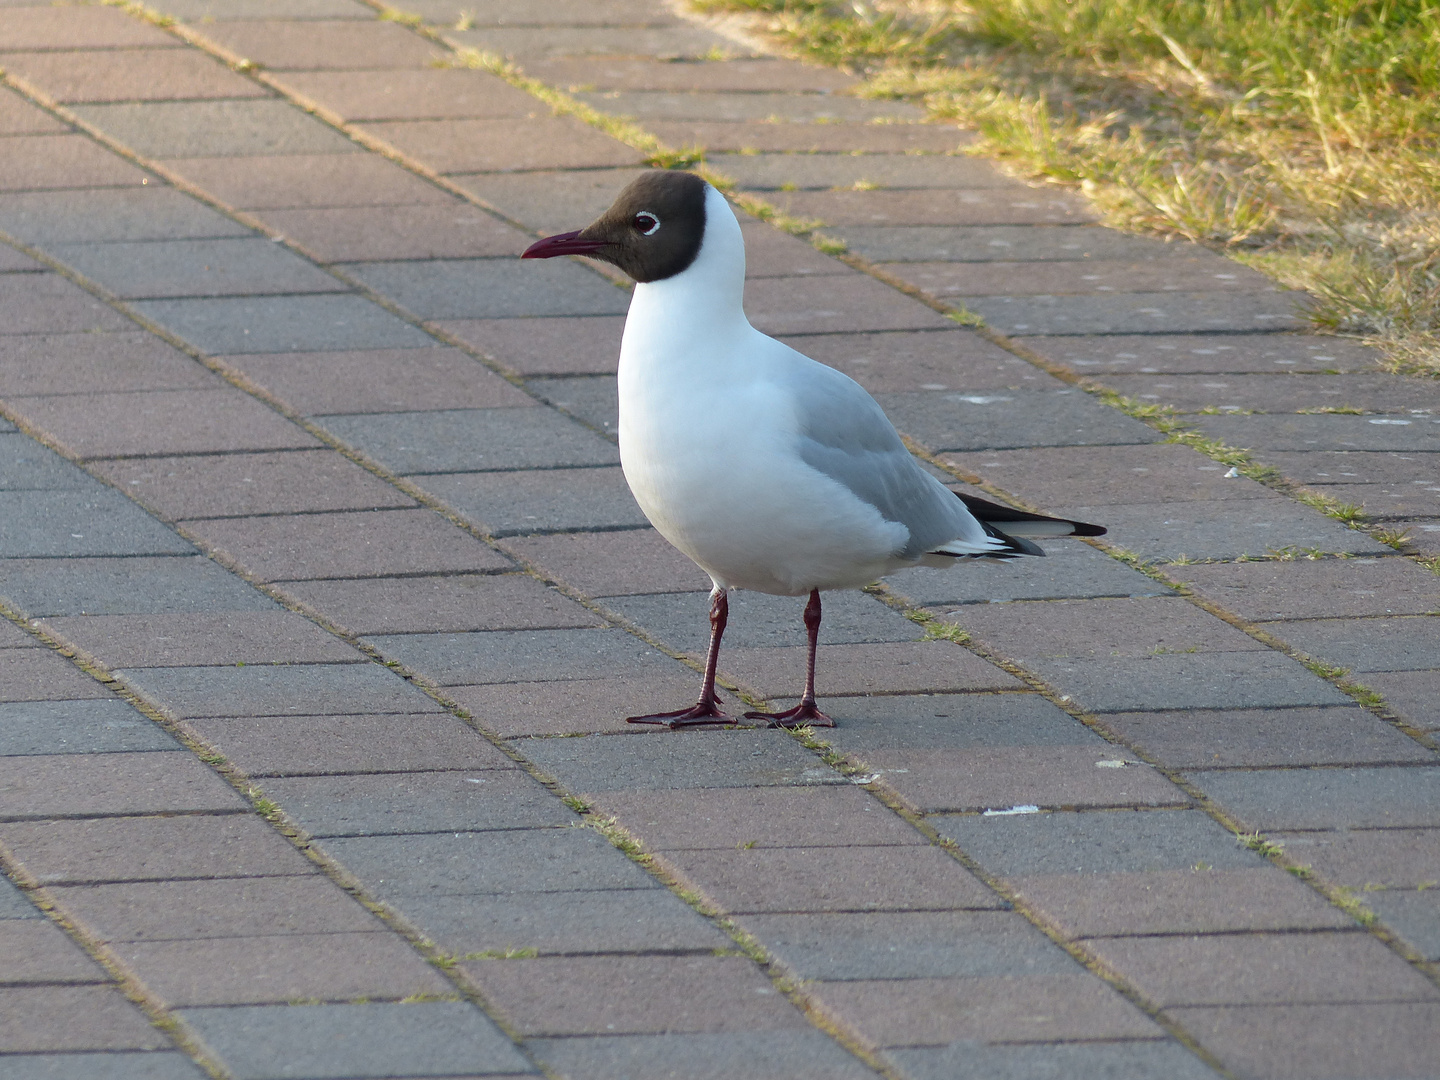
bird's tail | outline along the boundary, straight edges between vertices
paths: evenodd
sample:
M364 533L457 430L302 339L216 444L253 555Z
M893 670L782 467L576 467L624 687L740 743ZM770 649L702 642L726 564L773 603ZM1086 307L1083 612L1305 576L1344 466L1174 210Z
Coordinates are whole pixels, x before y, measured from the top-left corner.
M1055 538L1069 536L1100 536L1108 532L1104 527L1088 523L1033 514L960 493L956 493L972 516L979 522L988 537L999 542L993 551L981 553L971 551L949 550L943 545L929 553L937 556L1006 559L1028 555L1041 557L1046 553L1028 538Z

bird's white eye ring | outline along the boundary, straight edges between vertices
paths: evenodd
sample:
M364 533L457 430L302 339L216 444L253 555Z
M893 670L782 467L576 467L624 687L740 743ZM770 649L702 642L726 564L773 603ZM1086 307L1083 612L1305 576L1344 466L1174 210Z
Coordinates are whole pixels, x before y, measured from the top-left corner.
M632 221L632 227L645 236L653 235L660 227L661 223L658 217L649 211L641 211L635 215Z

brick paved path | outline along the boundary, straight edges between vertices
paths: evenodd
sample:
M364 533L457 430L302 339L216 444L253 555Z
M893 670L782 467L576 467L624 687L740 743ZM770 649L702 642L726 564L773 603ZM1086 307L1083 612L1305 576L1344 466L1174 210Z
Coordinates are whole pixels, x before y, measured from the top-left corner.
M846 77L767 56L648 0L410 0L421 23L386 21L355 0L159 0L170 27L109 7L0 3L0 605L0 1058L0 1078L373 1077L773 1078L1414 1078L1440 1076L1440 798L1433 733L1440 728L1440 579L1419 562L1165 437L1085 388L1173 405L1200 430L1413 536L1416 551L1440 552L1440 389L1382 373L1358 345L1294 333L1294 297L1213 253L1105 232L1076 198L1009 181L909 106L844 96ZM1045 564L903 572L877 593L828 600L821 692L840 724L821 746L774 731L632 731L619 718L688 699L705 630L705 578L646 529L616 466L613 371L626 293L579 263L520 264L512 257L536 234L584 225L644 163L641 151L462 60L454 48L506 55L533 78L674 147L704 145L710 167L793 214L823 219L856 257L842 262L758 221L748 221L754 322L858 378L950 478L1037 508L1107 523L1104 545L1056 544ZM723 678L754 703L796 692L803 652L798 600L736 596ZM983 336L943 317L961 305L987 320ZM1379 694L1364 708L1342 690L1340 671Z

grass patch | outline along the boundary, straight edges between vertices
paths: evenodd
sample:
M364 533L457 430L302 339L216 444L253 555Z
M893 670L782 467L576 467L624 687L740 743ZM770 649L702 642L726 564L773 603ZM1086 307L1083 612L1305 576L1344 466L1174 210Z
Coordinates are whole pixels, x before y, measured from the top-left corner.
M1392 369L1440 376L1440 1L1426 0L1019 0L691 0L702 11L751 12L757 27L800 55L861 73L864 96L918 99L933 117L972 125L981 136L976 152L1000 158L1026 176L1082 190L1117 228L1204 242L1314 298L1304 313L1316 329L1362 336L1382 346Z

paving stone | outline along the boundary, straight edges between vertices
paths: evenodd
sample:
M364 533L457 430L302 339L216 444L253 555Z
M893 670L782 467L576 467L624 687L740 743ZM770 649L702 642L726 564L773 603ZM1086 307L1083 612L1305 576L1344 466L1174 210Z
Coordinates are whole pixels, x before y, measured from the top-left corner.
M165 519L244 516L312 511L362 510L416 506L414 500L337 453L328 449L111 460L98 462L93 467L97 473Z
M1193 413L1217 409L1227 412L1298 413L1325 409L1358 408L1370 413L1397 413L1418 412L1420 406L1438 404L1436 395L1388 373L1354 374L1310 374L1279 372L1273 374L1109 376L1106 384L1119 393L1148 402L1163 402L1182 412Z
M672 670L659 669L640 674L591 679L447 686L445 695L472 713L485 728L507 738L629 730L624 717L671 709L694 701L699 691L699 675L678 665ZM734 705L722 690L718 695L723 705Z
M1191 781L1226 807L1227 812L1250 828L1262 830L1426 826L1440 821L1440 772L1430 768L1375 767L1191 774Z
M604 1080L659 1080L673 1073L675 1062L684 1061L687 1077L699 1080L854 1080L877 1075L821 1031L770 1031L614 1036L527 1040L527 1045L544 1063L568 1076L584 1076Z
M1180 292L1228 292L1242 288L1258 294L1277 291L1271 279L1211 253L1197 254L1192 247L1186 257L1167 251L1161 259L1105 258L1014 261L995 259L983 262L917 261L882 264L887 271L934 297L1048 297L1120 293L1137 298L1148 294ZM1163 302L1163 298L1155 297L1151 302Z
M1426 555L1434 555L1440 552L1440 521L1433 519L1394 522L1392 526L1397 532L1406 537L1406 543L1409 550Z
M0 490L61 491L86 491L96 493L106 490L88 474L60 456L27 436L18 433L0 434Z
M783 232L747 215L738 215L741 219L741 229L746 251L747 276L753 278L800 276L848 276L857 273L839 260L816 249L811 243Z
M507 762L508 770L483 772L479 776L456 772L391 774L367 776L275 778L265 782L264 789L282 806L287 817L308 835L323 837L396 835L417 833L539 828L579 824L577 816L550 792Z
M160 240L52 245L51 250L56 257L124 299L348 292L346 285L293 253L266 239L257 238Z
M870 100L846 95L804 94L755 90L745 93L682 92L647 89L639 90L579 91L574 96L598 111L609 115L645 121L680 121L691 120L712 122L777 121L796 123L868 123L922 120L924 112L912 104L893 100ZM872 178L883 183L881 174Z
M187 100L224 98L237 99L267 96L263 87L241 76L197 50L172 48L177 43L171 38L166 48L128 49L122 52L103 50L23 54L9 53L0 58L7 71L30 85L41 87L49 99L66 104L97 102Z
M1364 710L1344 706L1329 708L1272 709L1120 714L1106 716L1100 723L1127 745L1168 768L1203 768L1329 765L1436 761L1435 754Z
M295 583L287 586L286 592L355 634L545 629L604 626L604 621L554 590L524 575L450 575L336 582Z
M317 439L266 405L230 386L222 389L141 391L120 395L102 393L58 395L16 401L34 425L52 434L74 456L84 458L302 448L321 446Z
M995 1042L1159 1037L1162 1030L1110 987L1088 973L838 982L825 984L822 994L828 1009L845 1016L868 1040L891 1046L944 1045L958 1039L980 1039Z
M617 464L620 456L615 446L552 410L525 408L503 408L374 414L327 418L325 424L336 436L402 476L504 469L542 469Z
M163 558L142 557L79 559L9 559L0 561L0 594L30 617L77 615L168 613L216 611L262 611L278 609L277 603L201 555Z
M672 26L678 23L676 19L642 0L611 0L601 9L577 0L540 0L520 12L499 0L483 0L476 6L475 23L481 26L584 26L646 25ZM453 21L451 0L419 0L419 10L430 21L443 24Z
M790 152L952 153L974 141L974 134L947 125L875 124L842 123L817 125L796 123L691 121L653 121L646 124L646 129L671 146L697 145L713 152L779 151Z
M257 815L230 813L222 815L192 815L45 821L0 825L0 836L13 857L42 885L231 877L288 876L318 874L318 868Z
M437 320L435 326L506 368L519 374L614 373L617 367L624 318L616 316L575 316L571 317L480 320Z
M630 56L637 55L699 56L718 46L729 52L743 55L753 53L750 49L698 27L672 23L666 18L667 25L643 27L573 27L561 26L489 28L443 32L444 40L458 47L473 47L526 60L533 56L614 55Z
M884 913L801 915L747 915L740 920L742 926L764 943L766 950L797 978L811 980L902 979L1077 973L1081 970L1074 960L1020 916L1011 912Z
M244 664L364 662L364 656L348 644L293 611L268 612L190 613L159 615L82 616L47 620L44 627L72 646L111 667L165 667Z
M1034 366L998 348L974 332L958 329L782 336L782 341L808 356L844 372L873 394L944 390L1018 389L1023 387L1061 389L1063 385Z
M73 333L0 336L0 394L11 397L41 394L88 392L104 390L110 393L154 390L216 388L222 386L217 377L183 353L148 333L121 332L117 333Z
M559 171L551 169L455 174L449 178L471 195L542 234L573 229L596 218L610 206L621 189L651 169L630 167Z
M43 272L47 267L19 251L9 247L0 247L0 272L9 273L36 273Z
M20 7L7 11L5 27L0 32L0 48L29 51L135 47L174 46L178 44L158 28L129 17L121 10L81 11L70 8Z
M817 667L821 696L946 692L1021 688L1018 680L971 653L947 643L913 642L829 646L820 652ZM792 696L802 684L805 648L731 648L721 652L721 669L768 698Z
M346 264L341 268L424 319L442 319L621 314L628 308L628 296L596 274L563 260L517 269L511 260L478 259Z
M259 580L289 580L315 578L383 577L398 574L487 571L511 568L506 559L429 510L392 510L195 521L186 524L188 531L229 554Z
M1369 933L1324 933L1308 934L1258 934L1147 938L1112 938L1086 941L1085 948L1153 1003L1163 1008L1190 1005L1267 1005L1409 1000L1436 1000L1440 990Z
M263 665L239 667L178 667L133 669L118 673L126 683L182 719L222 716L350 715L361 711L372 714L433 712L439 709L430 698L380 664L355 665Z
M170 1049L173 1045L167 1035L149 1023L149 1019L114 986L79 986L75 987L33 987L0 989L0 1045L7 1055L42 1052L133 1049L138 1050Z
M79 754L38 755L0 758L0 776L4 776L0 813L13 820L40 819L57 815L95 815L236 810L247 805L217 774L189 755L162 753L106 753L89 755Z
M648 527L648 520L635 502L619 467L591 467L569 469L550 469L515 472L489 472L426 476L423 487L493 536L502 537L557 531Z
M25 240L42 245L85 242L193 239L251 236L253 231L176 189L153 182L144 187L58 191L20 192L0 196L0 229Z
M542 101L510 85L497 76L470 68L429 68L416 69L288 72L281 80L288 90L346 123L381 120L416 120L509 117L530 117L546 111Z
M836 749L862 755L874 749L891 750L971 749L1001 746L1024 746L1028 747L1092 745L1100 750L1108 745L1072 717L1035 693L1009 693L995 694L881 696L839 699L827 706L838 727L824 731L823 740Z
M267 155L263 153L239 157L229 156L174 159L166 164L215 198L239 208L256 210L294 208L409 206L413 204L454 205L454 196L378 154L338 154L332 153Z
M755 327L768 334L791 334L894 330L941 329L948 325L945 317L925 306L898 293L890 286L864 275L817 279L809 277L750 279L746 286L746 312Z
M505 631L459 634L405 634L368 637L363 639L385 655L443 685L597 678L608 676L623 665L623 670L643 676L668 667L673 661L625 631L614 629L563 629L559 630Z
M736 180L744 188L754 190L825 190L870 183L886 189L1009 187L1015 182L981 159L949 155L879 154L757 154L708 154L707 166ZM801 113L821 114L828 108L853 108L853 99L812 95L782 95L801 104L784 106L773 114L788 119L806 119ZM684 107L684 103L655 100L645 116ZM609 112L607 94L586 95L596 107ZM722 115L724 106L710 115L697 115L694 119L710 120L742 118ZM728 98L727 104L735 98L768 98L772 95L749 93ZM754 106L748 101L742 106L751 112ZM623 106L627 98L618 99Z
M1077 223L1094 220L1094 209L1079 199L1064 193L1028 189L1019 185L995 189L896 191L839 191L776 193L773 200L782 209L795 216L818 219L839 230L842 238L847 225L1028 225Z
M1192 245L1130 235L1098 225L1006 225L972 226L963 225L879 226L848 225L844 239L853 251L873 261L888 263L951 261L963 263L1026 261L1051 262L1096 259L1146 259L1194 257L1195 249ZM973 186L1011 186L1013 181L1006 180ZM990 176L1003 176L989 166Z
M467 1002L428 1002L411 1004L366 1003L305 1006L276 1005L183 1010L179 1015L231 1069L238 1080L260 1080L274 1076L349 1077L484 1075L534 1072L529 1063L486 1015Z
M605 605L682 652L704 652L710 637L708 621L709 594L692 592L630 597L612 597ZM918 641L924 634L912 621L857 590L836 590L826 594L819 639L822 645L869 642ZM724 642L735 647L803 646L808 638L802 619L803 599L737 591L730 601L730 614Z
M14 703L0 703L0 755L92 754L110 752L138 752L184 749L174 738L128 703L114 698Z
M1363 888L1368 893L1373 888L1429 888L1431 882L1440 882L1440 830L1386 828L1377 830L1347 829L1332 832L1312 831L1291 833L1277 832L1269 835L1298 863L1311 866L1320 877L1334 884L1350 888Z
M589 86L612 89L731 92L749 92L757 90L827 93L854 86L855 77L836 69L771 57L718 60L678 60L649 57L593 56L529 60L524 67L530 76L562 88Z
M226 361L304 413L315 415L518 406L534 404L526 394L456 349L436 348L236 357Z
M374 11L350 0L166 0L166 12L178 20L190 22L219 22L281 16L289 21L348 18L359 19L374 19Z
M6 139L7 154L0 164L0 192L28 192L62 189L86 189L116 187L136 187L156 181L148 173L84 136L66 133L13 136Z
M1416 416L1409 419L1331 414L1323 415L1210 416L1197 419L1195 424L1209 436L1230 444L1250 446L1263 461L1267 451L1352 450L1406 452L1440 450L1440 417Z
M415 715L395 714L193 719L185 726L208 744L218 748L234 767L251 776L272 776L404 772L449 769L485 769L505 766L508 761L492 744L454 717L440 712Z
M1440 730L1440 672L1431 670L1411 672L1369 673L1364 674L1364 684L1373 688L1383 695L1389 708L1405 722L1426 731Z
M1177 1043L1157 1041L988 1045L972 1040L957 1040L944 1047L895 1048L886 1052L886 1057L896 1062L915 1080L1121 1080L1128 1077L1163 1076L1178 1080L1210 1080L1215 1074L1208 1066Z
M1440 514L1440 487L1436 487L1433 481L1413 481L1404 485L1358 484L1340 484L1327 486L1322 491L1340 502L1360 507L1371 521L1413 518L1429 518L1428 525ZM1402 525L1398 532L1405 534L1407 527ZM1409 528L1414 529L1411 521Z
M1199 863L1224 870L1263 867L1263 860L1237 842L1232 834L1200 812L1187 810L1123 811L984 816L947 816L931 819L935 827L988 870L1006 877L1041 875L1126 873L1187 870Z
M457 258L519 255L532 238L472 206L457 202L449 205L396 206L380 217L368 207L343 207L268 211L264 217L269 225L322 263L364 260Z
M1166 568L1168 574L1230 611L1250 620L1309 619L1391 615L1420 615L1440 610L1440 579L1404 558L1355 559L1337 560L1260 561L1217 565L1195 565ZM1273 627L1283 635L1290 633L1289 625Z
M452 992L453 984L418 955L405 940L391 933L344 933L329 932L185 941L146 941L111 945L112 952L168 1007L282 1003L298 999L343 1000L359 998L399 999L419 994L437 995Z
M935 847L889 845L774 849L770 848L666 852L660 861L726 912L741 913L908 911L936 911L1003 908L1007 905L952 858Z
M19 626L14 623L8 621L0 625L0 649L17 649L21 648L36 649L45 647L43 642L32 636Z
M175 1052L109 1051L108 1052L10 1055L6 1060L7 1075L15 1080L60 1080L81 1071L83 1075L103 1077L107 1080L201 1080L206 1074L187 1057Z
M0 919L44 919L44 914L7 878L0 878Z
M610 374L571 376L560 378L532 378L525 381L526 389L543 401L575 417L584 423L613 437L618 436L618 394L616 378Z
M903 394L882 394L878 399L897 428L934 450L965 451L989 451L1046 446L1088 446L1161 442L1159 435L1140 422L1106 407L1079 390L1037 391L1022 389L977 395L930 392Z
M5 88L0 94L0 135L11 136L17 135L63 133L69 130L65 125L12 90Z
M1420 617L1315 619L1268 624L1267 628L1309 654L1362 671L1424 670L1433 667L1440 652L1440 618Z
M322 845L380 896L397 898L564 892L580 889L659 889L654 879L595 832L581 827L414 835L399 837L352 837L325 840Z
M1440 481L1440 454L1384 452L1312 450L1294 453L1276 452L1266 454L1266 460L1291 478L1311 486L1346 485L1365 483L1408 484L1427 487Z
M111 698L110 691L101 683L78 668L60 654L49 649L35 649L7 652L4 669L0 674L0 701L15 702Z
M58 275L46 273L0 276L0 312L4 318L4 334L25 334L55 332L94 332L133 329L135 325L104 303Z
M1063 874L1013 878L1011 882L1028 904L1044 912L1048 922L1068 937L1162 934L1205 934L1245 931L1287 931L1355 928L1354 920L1287 873L1271 866L1257 869L1180 869L1134 873Z
M949 569L918 567L902 570L886 579L889 589L911 600L915 606L938 606L937 614L952 615L954 606L997 603L1007 601L1107 597L1154 597L1174 595L1170 588L1084 543L1046 542L1046 558L1043 562L1030 560L1010 562L971 561Z
M248 297L141 301L132 306L142 315L169 328L207 353L222 354L336 351L427 347L435 343L428 335L361 297L344 295L314 295L291 297Z
M289 103L273 99L191 101L74 105L76 115L144 157L159 158L230 157L287 154L338 154L360 152L356 144Z
M441 54L435 45L397 23L378 20L310 21L298 34L287 20L264 20L252 22L240 21L205 24L204 37L232 56L247 58L270 69L335 70L424 67Z
M407 158L419 161L439 173L456 173L545 169L580 169L641 165L643 154L571 117L541 116L521 118L456 119L372 122L356 125L361 132L391 146Z
M710 584L706 574L652 529L516 537L504 541L504 549L532 563L554 579L564 581L588 595L600 597L649 593L690 592Z
M1363 1076L1423 1077L1431 1069L1440 1046L1435 1025L1440 1016L1440 1006L1429 1003L1397 1003L1393 1004L1288 1005L1175 1009L1172 1015L1236 1074L1272 1080L1289 1080L1302 1077L1326 1080Z
M1366 894L1361 901L1378 913L1383 922L1430 962L1440 959L1440 892L1430 889L1422 891L1390 891Z
M6 957L6 969L0 976L0 985L101 983L109 981L109 975L69 938L65 932L47 919L0 919L0 946Z
M1267 652L1163 655L1134 660L1038 659L1026 664L1040 677L1091 712L1128 712L1185 709L1234 709L1349 704L1347 696L1284 655Z
M53 890L63 910L100 941L194 941L221 938L249 939L257 937L335 933L385 932L385 925L348 894L320 875L297 877L265 877L66 886Z
M1176 333L1065 337L1061 339L1016 339L1024 346L1084 372L1203 374L1255 372L1373 372L1378 359L1373 349L1351 341L1297 334L1180 334Z
M922 836L867 792L841 785L793 787L756 786L713 789L698 798L688 784L675 791L654 783L649 790L604 790L592 797L595 811L616 816L623 827L652 850L699 849L749 849L759 847L809 848L860 844L868 846L924 844ZM527 754L541 742L523 744Z
M993 329L1005 334L1125 334L1160 329L1184 332L1282 330L1301 326L1301 308L1306 294L1276 290L1267 292L1223 296L1207 291L1076 296L999 296L967 299L966 306L986 320Z

